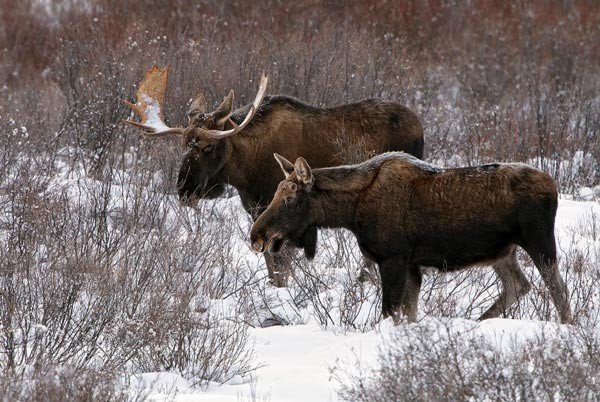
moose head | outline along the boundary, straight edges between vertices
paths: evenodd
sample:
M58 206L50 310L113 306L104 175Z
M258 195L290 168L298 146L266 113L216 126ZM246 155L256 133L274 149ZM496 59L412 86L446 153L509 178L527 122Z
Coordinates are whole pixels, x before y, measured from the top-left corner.
M168 76L168 67L163 69L155 66L146 72L143 80L136 93L136 104L124 101L140 118L141 122L125 120L126 123L139 128L146 137L155 138L170 136L178 136L182 138L185 151L178 176L177 187L180 201L182 205L194 207L201 198L214 198L223 194L225 181L220 179L226 161L231 151L225 139L236 134L247 126L253 118L265 95L268 79L263 73L256 97L244 118L238 125L232 118L234 94L232 89L214 112L207 112L207 102L203 95L199 95L192 103L188 111L188 126L184 128L180 127L168 127L164 122L164 97Z
M312 236L311 230L315 226L311 224L310 209L310 199L309 194L314 182L312 171L306 160L300 156L294 164L275 152L274 156L284 173L285 179L279 183L277 190L267 210L261 214L252 227L251 236L252 248L257 252L263 252L268 251L272 253L279 252L285 241L290 241L294 244L304 244L306 236Z

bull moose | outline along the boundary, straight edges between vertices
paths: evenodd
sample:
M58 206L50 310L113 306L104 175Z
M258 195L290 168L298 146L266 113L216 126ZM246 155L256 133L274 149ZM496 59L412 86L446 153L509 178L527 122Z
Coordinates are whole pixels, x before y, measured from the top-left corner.
M296 241L308 227L346 228L353 232L363 253L378 264L381 277L383 316L387 317L402 311L410 321L416 321L418 300L422 277L420 267L434 267L441 271L453 271L476 265L492 265L503 286L500 296L479 319L496 318L530 290L530 285L517 263L516 249L519 245L529 254L549 290L562 322L567 323L572 321L567 288L558 270L554 232L554 224L557 207L557 189L554 181L548 174L524 164L510 163L496 163L473 167L455 168L440 168L417 159L405 153L397 152L378 155L360 164L314 169L301 157L293 164L282 156L274 155L285 175L267 209L255 222L251 231L252 248L258 252L268 251L276 253L287 240Z
M263 76L255 100L242 108L233 111L233 89L214 112L207 113L207 101L201 94L192 103L188 112L188 126L171 128L164 124L164 97L168 76L168 68L161 69L155 66L147 71L136 93L136 104L125 102L141 117L141 122L125 121L142 130L147 138L174 136L182 137L185 151L178 176L177 185L180 200L183 205L193 207L202 198L216 198L224 192L225 184L229 184L236 188L245 209L256 219L266 208L277 188L279 171L271 158L275 151L290 157L304 156L316 167L358 162L367 159L369 155L392 150L405 151L421 159L423 152L423 131L417 116L408 108L392 102L372 99L330 108L317 108L287 96L265 96L267 77ZM270 279L278 286L285 286L290 262L284 255L273 256L265 254ZM307 229L295 245L303 248L308 259L314 256L317 239L317 230L314 226Z

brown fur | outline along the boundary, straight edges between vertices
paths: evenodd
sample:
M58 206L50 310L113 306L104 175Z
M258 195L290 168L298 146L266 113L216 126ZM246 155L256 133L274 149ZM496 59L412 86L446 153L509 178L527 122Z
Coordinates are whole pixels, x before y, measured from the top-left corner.
M384 315L392 315L401 308L411 321L416 319L417 301L421 280L420 267L434 267L445 272L476 265L493 265L505 289L498 300L481 318L495 317L502 313L519 297L526 293L530 286L518 266L515 255L516 246L522 246L531 257L548 287L563 322L572 321L566 287L557 269L554 223L557 206L557 190L553 179L544 172L523 164L492 164L466 168L444 169L426 163L403 153L385 153L357 165L312 170L302 158L297 159L293 172L285 162L287 178L281 183L269 207L256 221L251 231L252 247L259 251L269 248L276 253L286 239L295 239L307 226L347 228L354 233L364 254L378 263L382 280Z
M370 155L392 150L402 150L421 158L423 151L423 131L417 116L407 108L392 102L371 99L351 104L321 109L310 106L295 99L283 96L266 96L251 123L239 133L223 139L217 140L208 137L194 128L199 127L207 129L229 129L231 124L222 117L230 113L231 102L226 99L215 113L208 113L192 108L189 113L190 125L184 135L184 143L187 148L178 178L179 196L184 205L194 206L200 198L213 198L222 194L225 184L230 184L237 189L244 206L255 219L266 208L276 190L280 175L279 169L272 159L273 153L278 152L291 159L303 155L313 166L318 167L357 162L365 159ZM275 278L275 271L285 272L285 261L275 261L276 257L268 257L269 274L278 286L285 286L285 277ZM297 244L305 249L307 256L311 257L316 246L316 228L311 228ZM232 114L231 119L239 125L249 109L249 105Z

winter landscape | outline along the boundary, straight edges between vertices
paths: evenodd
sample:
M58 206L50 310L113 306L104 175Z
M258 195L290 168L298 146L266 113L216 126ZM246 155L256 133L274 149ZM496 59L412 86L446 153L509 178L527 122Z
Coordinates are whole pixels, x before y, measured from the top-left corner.
M600 7L593 0L512 2L474 1L226 1L0 0L0 400L8 401L594 401L600 399ZM425 267L416 323L382 318L381 283L376 273L359 279L365 263L354 236L348 230L320 229L315 259L310 262L300 250L293 253L287 287L277 287L270 281L264 255L253 252L250 242L251 219L234 188L228 186L220 197L200 200L193 208L180 204L177 183L184 152L180 138L149 138L121 121L139 119L122 100L133 102L145 72L153 66L170 66L164 104L164 122L172 127L187 126L190 102L202 93L213 111L233 87L235 109L254 101L262 72L269 75L267 95L290 95L316 107L332 107L371 97L395 101L415 111L424 129L425 161L445 167L474 166L491 162L522 162L550 174L560 190L555 229L559 270L567 285L574 324L562 324L549 293L529 256L519 249L518 260L533 288L501 317L477 321L499 295L503 287L491 267L478 267L447 274ZM356 155L366 152L341 144L340 152Z

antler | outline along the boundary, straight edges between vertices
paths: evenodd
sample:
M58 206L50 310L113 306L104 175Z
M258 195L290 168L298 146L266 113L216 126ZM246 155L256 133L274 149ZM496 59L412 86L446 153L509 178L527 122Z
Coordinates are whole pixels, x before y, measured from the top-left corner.
M257 94L253 103L250 107L250 110L240 125L237 125L233 120L229 119L229 122L233 125L233 129L223 131L221 130L208 130L199 128L200 131L213 138L218 139L224 138L235 134L239 132L251 121L255 114L263 99L265 94L268 81L268 77L263 72Z
M142 81L136 93L136 103L134 104L125 100L123 102L131 108L141 119L141 123L129 120L123 122L144 130L144 134L150 137L160 137L174 134L178 135L183 134L184 129L179 127L173 128L169 127L163 122L164 116L163 103L164 105L164 96L167 84L169 66L162 69L156 66L154 66L146 72Z

